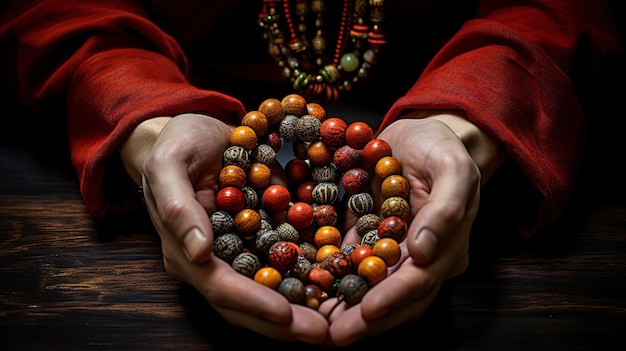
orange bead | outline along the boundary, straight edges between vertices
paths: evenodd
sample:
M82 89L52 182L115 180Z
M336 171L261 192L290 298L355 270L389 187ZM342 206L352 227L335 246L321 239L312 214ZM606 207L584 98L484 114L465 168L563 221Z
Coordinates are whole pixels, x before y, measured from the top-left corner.
M238 126L231 132L230 137L230 141L231 145L241 146L248 151L252 150L256 146L257 140L257 136L255 132L251 127L245 126Z
M387 277L387 266L384 260L378 256L373 255L363 258L359 264L357 270L357 274L361 276L367 280L370 287L375 285L382 280Z
M248 184L256 189L262 189L268 186L271 182L271 169L266 165L262 163L254 163L249 166L247 173Z
M247 126L253 129L258 137L260 137L266 134L269 127L269 123L266 115L258 111L250 111L244 115L242 120L241 125Z
M397 196L393 196L384 200L381 206L381 212L383 217L396 216L401 218L402 220L407 221L409 217L410 213L410 206L406 199Z
M322 141L318 140L311 143L307 149L307 157L312 165L324 165L329 163L332 161L334 154L334 150Z
M381 257L385 262L387 266L392 266L396 264L400 259L401 255L401 250L399 245L397 241L393 239L389 238L381 238L373 245L372 250L372 254L376 256Z
M259 106L258 111L262 113L267 117L269 125L272 126L277 124L283 119L285 114L283 109L282 102L279 100L274 98L270 98L263 101Z
M236 214L233 222L235 227L240 235L245 238L254 237L261 227L261 218L260 214L256 211L252 209L243 209Z
M317 263L321 263L321 262L332 254L337 252L341 252L341 250L338 246L334 245L325 245L319 248L318 249L316 255L316 261Z
M262 267L255 273L254 280L259 283L264 285L272 289L276 289L282 281L282 276L280 272L276 269L272 267Z
M283 98L281 102L282 104L285 115L294 115L299 117L305 115L307 112L307 103L305 99L301 95L295 94L289 94Z
M246 183L246 172L240 167L236 165L227 165L221 169L219 176L219 184L220 188L231 186L239 188L243 188Z
M396 196L401 197L406 199L409 194L409 185L408 181L404 176L400 175L391 175L385 178L381 184L381 195L385 198Z
M318 249L326 245L340 246L341 242L341 238L342 239L340 231L336 227L332 226L322 226L316 231L314 239L315 245Z
M374 172L377 178L382 181L386 178L391 175L402 175L402 169L401 164L399 160L392 156L385 156L379 160L376 164Z
M311 102L312 103L307 103L307 113L314 116L320 120L320 122L324 122L326 120L327 116L325 109L321 105L317 103Z

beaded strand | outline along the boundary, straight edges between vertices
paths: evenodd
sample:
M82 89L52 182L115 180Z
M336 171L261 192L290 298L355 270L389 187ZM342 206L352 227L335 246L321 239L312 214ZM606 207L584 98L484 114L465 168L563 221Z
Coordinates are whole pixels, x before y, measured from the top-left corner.
M371 127L365 122L348 123L337 117L328 117L322 105L307 102L300 94L289 94L281 100L271 98L263 101L255 111L248 112L230 135L230 145L223 153L215 211L210 216L215 236L214 254L230 264L236 271L280 292L291 302L315 308L331 295L350 304L358 303L365 292L387 276L387 268L396 264L400 258L399 242L405 238L410 210L408 200L409 184L402 174L401 164L392 154L391 148L385 140L375 138ZM357 218L356 230L361 239L361 243L340 248L343 236L338 227L340 216L336 206L342 206L341 189L345 193L347 209ZM276 156L284 143L291 143L295 157L283 166L287 184L271 184L272 169L277 165ZM372 182L380 183L380 193L384 199L377 214L372 195L367 192Z

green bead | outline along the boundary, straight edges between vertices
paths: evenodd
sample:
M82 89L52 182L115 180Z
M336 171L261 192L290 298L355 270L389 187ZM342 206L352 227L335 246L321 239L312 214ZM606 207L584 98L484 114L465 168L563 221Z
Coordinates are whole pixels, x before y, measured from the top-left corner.
M340 62L345 72L351 72L355 70L359 67L359 61L357 57L352 53L346 53L341 57Z

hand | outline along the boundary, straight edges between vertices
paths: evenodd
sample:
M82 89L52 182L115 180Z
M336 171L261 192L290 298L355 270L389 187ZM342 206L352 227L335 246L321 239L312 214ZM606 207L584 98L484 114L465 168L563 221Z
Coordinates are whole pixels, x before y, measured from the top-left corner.
M449 126L434 118L399 120L388 126L378 137L385 140L391 145L394 156L403 164L403 175L409 180L411 191L410 195L411 219L406 239L402 243L402 260L390 268L388 276L366 293L361 303L350 308L344 303L331 310L337 299L327 300L320 308L320 312L329 316L331 338L334 345L345 346L359 339L380 333L401 324L419 319L434 299L443 281L463 273L468 265L468 250L470 230L478 210L481 179L479 167L458 135ZM472 150L475 156L484 155L483 161L500 154L490 152L498 149L488 139L490 147L484 151ZM347 231L343 245L361 241L353 227ZM460 133L465 138L471 135L485 136L473 127L478 133ZM485 144L472 142L472 146ZM462 121L457 126L467 126ZM459 122L452 116L453 121Z
M184 114L167 120L153 145L145 156L142 172L145 199L152 221L161 239L165 269L171 275L194 286L223 317L233 325L246 328L276 339L288 341L300 341L318 344L327 339L328 324L325 318L316 311L303 306L292 305L279 293L233 270L230 265L214 255L212 251L214 237L208 213L215 211L215 199L218 187L218 178L221 167L223 151L229 146L229 135L233 128L214 118L197 114Z

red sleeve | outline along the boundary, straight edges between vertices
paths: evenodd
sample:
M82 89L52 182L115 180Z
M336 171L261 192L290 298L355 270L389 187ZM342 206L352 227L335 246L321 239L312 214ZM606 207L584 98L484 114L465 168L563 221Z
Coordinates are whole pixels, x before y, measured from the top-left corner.
M408 93L394 104L381 123L380 130L402 116L407 110L422 109L463 109L470 120L502 142L511 158L517 164L542 197L533 226L521 229L523 236L529 236L555 221L563 210L572 192L581 164L586 141L586 127L585 120L569 75L574 64L575 54L581 39L588 38L597 53L603 54L622 49L618 36L610 21L609 10L603 2L571 0L555 1L521 1L494 0L482 2L475 19L466 22L430 63Z
M14 48L12 61L19 62L15 80L20 88L20 95L29 106L37 106L47 99L67 99L67 109L69 142L72 160L80 180L80 190L90 213L102 218L111 204L104 190L105 162L128 133L140 122L150 117L179 114L185 112L197 112L212 115L234 124L244 114L244 108L238 100L216 92L198 89L187 81L187 62L179 45L150 21L138 1L121 0L117 1L86 0L81 1L54 0L50 1L18 1L8 7L0 26L0 42L5 47Z

